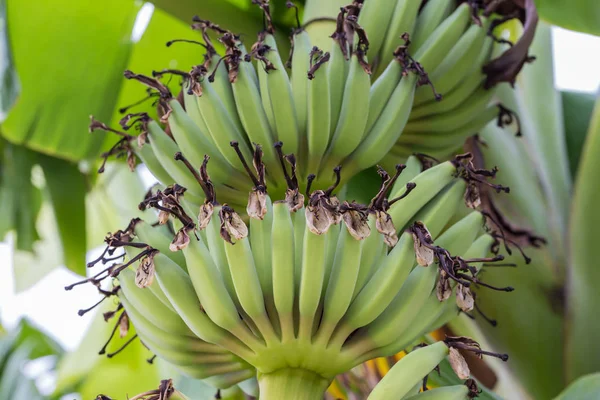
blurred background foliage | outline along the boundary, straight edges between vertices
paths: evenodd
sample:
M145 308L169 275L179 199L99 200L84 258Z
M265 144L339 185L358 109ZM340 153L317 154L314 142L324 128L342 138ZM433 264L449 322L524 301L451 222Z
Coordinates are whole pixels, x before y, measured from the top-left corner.
M121 77L126 68L145 74L164 68L186 69L202 61L202 48L184 43L166 47L166 41L177 38L201 40L200 35L188 27L194 14L235 30L250 45L262 26L262 13L247 0L157 0L146 30L135 27L142 8L150 9L140 1L126 0L85 1L55 0L0 0L0 233L0 238L11 237L16 290L26 290L59 264L80 275L85 275L86 252L98 246L106 233L126 224L135 213L144 186L138 175L129 173L124 163L110 163L103 175L96 174L100 157L116 140L99 132L88 134L89 115L115 125L120 118L119 109L145 97L144 88ZM491 125L480 134L490 146L484 151L487 161L504 171L498 182L524 190L527 196L512 195L510 203L500 205L509 215L547 238L550 245L533 253L534 263L486 277L498 285L509 283L519 289L511 296L497 296L492 292L482 292L482 302L501 323L495 328L459 317L451 328L458 332L471 332L513 355L509 372L496 365L495 373L515 379L534 398L554 398L569 382L575 382L556 399L600 398L599 374L586 375L600 370L600 346L600 322L594 314L600 307L600 297L593 283L600 281L600 271L596 267L595 241L600 235L600 212L594 205L599 196L600 111L594 94L554 90L549 27L542 23L534 45L537 62L525 68L515 90L502 94L504 101L520 113L524 136L521 141ZM147 390L173 371L164 363L147 364L148 352L138 343L113 359L94 356L112 330L98 312L79 349L66 355L59 345L24 319L14 331L0 333L0 399L43 399L24 366L34 360L46 357L48 369L55 371L57 385L53 397L77 391L86 399L108 390L115 396ZM559 0L534 0L541 18L547 23L582 32L600 35L600 8L595 0L573 0L567 5ZM296 21L283 0L272 0L272 8L282 46L289 46L287 34ZM198 381L181 380L180 385L212 398L215 390ZM136 109L153 113L153 105L148 101ZM168 85L177 93L179 82L174 78ZM238 389L227 396L242 396ZM507 160L505 151L516 156ZM302 8L303 0L294 2Z

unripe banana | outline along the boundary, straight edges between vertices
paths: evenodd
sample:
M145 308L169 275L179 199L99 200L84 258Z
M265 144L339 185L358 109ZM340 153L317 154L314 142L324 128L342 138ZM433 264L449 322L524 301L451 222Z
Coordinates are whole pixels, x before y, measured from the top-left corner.
M299 297L299 311L300 315L298 336L299 340L309 341L312 334L314 319L321 297L325 272L325 265L326 245L327 235L317 235L313 233L308 229L305 229L304 234L302 253L302 265L300 278Z
M417 1L409 0L397 0L391 19L391 23L388 29L381 51L381 55L378 64L379 74L392 60L394 51L402 42L401 38L404 33L408 33L410 38L412 37L417 18L417 16L421 3Z
M295 255L294 250L294 225L292 221L292 216L287 206L284 202L275 202L273 205L273 223L272 230L278 234L272 235L271 252L272 264L278 268L273 268L272 274L274 303L279 316L282 334L282 341L285 342L292 340L295 336L294 327L294 317L293 313L295 293L294 260Z
M356 173L374 164L384 156L388 148L390 147L398 140L408 119L414 95L417 78L414 74L410 74L401 79L392 94L386 106L372 128L367 134L358 147L350 156L345 163L345 171L349 170L349 173Z
M421 9L417 18L416 25L412 38L412 45L413 51L418 51L428 39L439 25L450 15L454 6L454 0L429 0Z
M467 62L472 63L482 51L484 41L493 39L486 38L487 31L490 24L490 20L486 18L482 18L482 27L474 24L461 36L438 67L431 73L430 78L434 84L437 91L443 94L445 100L445 94L450 92L459 82L469 74L471 67ZM428 100L435 100L434 96L429 88L424 87L417 91L414 102L415 106L419 105Z
M155 297L150 290L142 289L138 288L134 283L135 275L133 271L126 269L119 274L121 289L131 304L144 316L153 324L160 327L169 333L194 337L194 335L177 313L173 312Z
M325 294L323 314L318 331L314 339L318 343L323 343L326 345L331 334L339 321L345 314L351 301L361 264L361 254L364 240L358 241L349 233L347 229L342 228L337 243L337 248L330 277L326 286L327 289Z
M249 331L247 327L240 318L237 310L221 278L220 274L211 257L209 252L204 243L200 240L190 240L189 245L183 250L188 267L188 272L195 290L197 297L200 301L209 318L222 328L231 332L251 348L262 345L260 341Z
M330 78L327 68L327 62L316 69L316 71L311 71L312 79L309 76L307 92L308 97L307 126L308 154L308 159L306 173L315 173L319 171L319 167L330 140L331 125L333 124L332 119L330 84ZM328 52L320 57L329 57Z
M248 238L244 238L233 243L225 243L225 251L230 267L234 285L237 295L241 305L244 310L257 326L267 343L277 340L273 327L269 321L265 307L265 303L253 256Z
M243 155L248 159L253 155L240 129L236 124L216 92L211 82L205 78L200 83L202 90L202 95L197 98L198 105L209 132L217 148L230 165L234 168L243 173L244 169L240 163L236 153L231 151L230 143L234 140L238 142Z
M270 34L266 34L264 41L264 45L268 47L264 56L273 65L275 69L267 72L259 66L259 79L261 82L261 96L269 96L263 101L270 101L270 108L272 109L273 119L271 127L276 134L277 140L282 141L286 147L286 151L297 154L299 149L299 140L300 136L291 85L284 65L279 54L274 37Z
M293 52L291 62L291 86L298 126L298 131L302 134L307 130L307 110L311 109L310 105L307 106L308 89L307 88L307 80L305 74L310 68L310 53L312 47L308 33L302 29L293 34L292 38L293 44Z
M397 0L384 0L382 1L366 1L363 5L358 19L358 23L368 34L370 44L369 51L370 54L378 54L381 47L386 36L386 32L390 23L392 20L393 12L389 12L395 7Z
M417 394L406 399L408 400L468 400L468 388L464 385L453 385L455 386L449 386L436 388Z
M434 369L448 354L449 349L444 342L438 342L434 344L414 350L397 362L370 394L367 400L385 400L393 398L401 398L426 375Z
M344 158L355 150L363 138L369 110L369 100L370 80L369 75L364 69L359 61L358 56L353 55L350 60L350 64L348 76L344 90L343 100L340 114L336 129L332 137L331 143L327 151L326 158L327 162L321 166L320 173L326 173L341 162Z
M162 129L156 122L152 121L148 124L148 133L151 143L153 143L152 148L156 157L162 166L164 170L169 172L169 175L173 177L176 181L188 189L191 194L197 197L202 197L202 192L195 181L193 177L183 164L175 160L174 156L179 150L177 145ZM174 182L168 182L165 184L171 184Z
M337 127L342 107L343 95L349 69L349 62L345 57L337 43L333 42L331 49L330 61L326 65L327 69L328 79L330 86L330 107L331 111L330 136L331 138L333 136Z

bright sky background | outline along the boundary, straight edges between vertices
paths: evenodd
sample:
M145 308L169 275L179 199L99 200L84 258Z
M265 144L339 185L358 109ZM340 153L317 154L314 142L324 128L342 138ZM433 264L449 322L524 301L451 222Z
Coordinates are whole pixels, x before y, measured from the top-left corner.
M27 316L50 333L68 349L76 349L87 327L91 321L91 315L79 317L76 310L94 304L99 298L95 289L90 285L81 286L70 292L63 291L63 287L79 279L79 278L62 267L56 269L30 289L22 293L15 294L13 289L14 281L11 262L10 245L0 242L0 322L7 328L15 325L21 316ZM600 38L571 32L561 29L554 29L555 71L557 86L562 89L569 89L592 92L596 92L600 84ZM140 14L132 38L139 39L152 12L152 6L146 6ZM153 179L147 172L142 170L146 183L151 184Z

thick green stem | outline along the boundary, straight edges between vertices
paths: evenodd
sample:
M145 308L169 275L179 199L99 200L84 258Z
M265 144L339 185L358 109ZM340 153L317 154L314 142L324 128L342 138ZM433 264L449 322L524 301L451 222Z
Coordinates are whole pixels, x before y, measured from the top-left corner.
M299 369L283 369L267 374L259 374L258 378L261 400L277 400L281 399L292 400L322 400L331 381L319 375L307 370Z

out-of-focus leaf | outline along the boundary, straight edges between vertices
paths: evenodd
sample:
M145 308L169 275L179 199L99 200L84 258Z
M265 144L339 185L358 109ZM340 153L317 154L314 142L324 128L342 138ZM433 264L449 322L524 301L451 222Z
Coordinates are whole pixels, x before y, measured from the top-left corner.
M39 237L35 227L36 221L41 205L41 192L31 183L31 174L32 168L36 161L37 154L20 146L4 143L3 151L0 155L0 214L4 217L0 218L0 235L2 239L8 231L16 230L17 234L16 241L16 248L20 250L31 251L34 243Z
M600 398L600 373L596 373L581 377L575 381L570 385L558 396L553 400L596 400Z
M134 46L127 65L128 69L140 74L151 76L153 71L158 71L164 69L177 69L185 71L190 71L192 67L203 62L204 48L198 45L183 43L176 43L169 47L165 46L167 42L174 39L189 39L203 42L200 34L196 31L192 30L189 24L184 23L160 9L155 9L152 15L148 25L141 38ZM124 107L137 102L147 95L145 86L134 80L127 80L122 76L121 85L114 113L111 124L118 127L118 121L124 116L117 112L118 108ZM180 77L166 75L162 82L167 84L175 97L180 91ZM140 105L133 107L130 112L148 112L152 118L156 119L156 107L152 105L152 101L148 101ZM215 41L215 45L222 49L221 43ZM111 138L110 143L115 143L117 138Z
M551 28L548 24L540 21L529 53L537 57L533 63L525 65L518 78L515 90L516 106L510 105L519 115L523 132L523 139L527 144L529 154L536 165L544 195L547 200L547 215L551 231L549 237L555 261L553 266L559 279L564 279L566 266L564 261L566 251L563 236L566 230L571 198L572 185L566 146L560 93L554 87Z
M20 0L9 0L7 13L10 44L23 90L21 94L2 127L2 134L12 142L21 144L46 154L74 161L97 156L105 136L101 134L87 135L88 117L91 113L104 120L108 120L112 114L125 67L131 50L131 31L139 6L134 1L108 0L100 2L89 0L76 1L66 0L47 1L43 0L31 0L26 5Z
M34 343L28 356L31 360L50 355L60 355L63 351L61 345L55 340L42 331L27 319L22 319L14 332L10 333L15 336L14 346L18 347L27 343Z
M600 180L599 176L600 166L600 97L598 96L582 154L574 192L568 240L570 249L569 266L569 276L567 290L567 302L568 306L566 328L567 337L566 358L566 372L569 383L580 376L600 370L600 348L600 321L597 317L597 312L600 308L600 294L595 284L600 281L600 269L598 268L597 241L600 236L600 209L597 202L600 197Z
M571 0L567 2L563 0L535 0L536 7L541 18L552 24L571 30L597 35L600 35L600 9L597 0Z
M574 178L576 175L581 153L588 129L592 112L594 107L595 97L592 93L569 91L562 91L562 99L567 148L569 158L571 174Z
M39 155L38 161L43 169L50 200L52 204L62 246L62 258L65 266L79 275L85 275L85 258L87 249L86 238L85 198L87 189L84 175L80 172L76 164L49 156Z
M14 67L8 37L6 15L6 0L0 0L0 122L2 122L16 99L20 90L18 78Z
M484 268L480 275L482 280L497 287L513 286L515 290L509 293L480 288L477 292L477 302L485 314L497 321L497 326L492 326L476 314L476 322L495 351L506 353L510 356L507 366L521 382L523 387L535 398L546 399L556 396L564 386L563 381L564 368L563 353L563 322L562 315L563 299L553 280L549 279L547 274L539 272L547 268L544 251L527 248L527 253L533 260L527 266L518 254L506 258L507 262L517 264L517 268L506 268L496 267Z
M103 239L107 232L112 232L125 227L131 219L137 217L144 218L144 214L153 213L152 209L142 213L138 208L138 204L143 200L144 192L144 186L139 175L129 170L125 164L119 163L107 163L104 173L99 176L92 191L86 196L87 220L87 235L90 248L94 248L103 244Z
M22 369L24 365L29 359L29 354L34 344L30 342L15 348L15 350L10 353L2 369L0 379L0 399L15 399L13 392L17 389L17 385L19 378L22 374Z
M104 355L98 355L98 352L107 340L116 321L116 317L107 323L103 318L102 313L116 307L107 301L105 306L101 307L94 316L94 320L90 326L77 350L66 355L61 361L58 367L57 381L55 395L60 395L76 391L80 393L82 399L93 399L99 394L104 394L112 398L122 399L126 395L132 395L146 391L157 386L161 378L160 370L157 366L158 360L154 364L150 364L145 361L153 355L137 339L117 355L112 358L108 358ZM117 333L106 351L110 352L115 351L128 339L135 334L132 326L127 337L120 340Z

